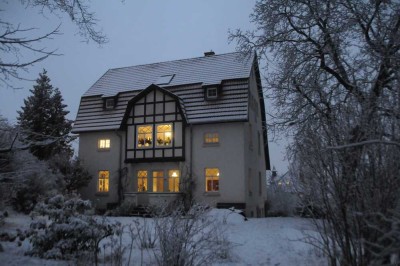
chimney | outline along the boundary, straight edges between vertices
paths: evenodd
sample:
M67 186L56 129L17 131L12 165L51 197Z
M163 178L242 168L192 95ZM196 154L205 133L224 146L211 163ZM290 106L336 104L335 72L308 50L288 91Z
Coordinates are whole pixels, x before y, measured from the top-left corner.
M214 53L211 49L209 52L204 52L204 56L207 56L205 57L210 56L211 56L215 55L215 51Z

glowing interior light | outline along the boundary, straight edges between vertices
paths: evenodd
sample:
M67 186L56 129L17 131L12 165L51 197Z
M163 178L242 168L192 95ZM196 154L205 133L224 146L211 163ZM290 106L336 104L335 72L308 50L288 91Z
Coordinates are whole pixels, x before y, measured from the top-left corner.
M171 138L172 136L171 132L165 132L165 137L167 138Z
M172 175L172 177L178 177L177 173L175 172L173 172Z
M219 172L218 171L217 176L219 176Z

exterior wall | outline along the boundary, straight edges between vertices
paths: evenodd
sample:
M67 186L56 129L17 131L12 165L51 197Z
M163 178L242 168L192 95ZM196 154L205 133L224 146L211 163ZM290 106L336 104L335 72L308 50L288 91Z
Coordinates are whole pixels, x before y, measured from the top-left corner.
M264 210L265 212L264 206L266 198L266 172L263 136L262 119L256 80L255 70L253 67L251 74L249 84L249 121L245 123L245 137L246 143L244 143L244 153L246 177L246 190L245 188L247 206L246 210L246 214L251 217L261 217L265 216Z
M190 141L192 141L192 155L187 154L186 158L188 158L187 163L190 167L190 157L193 161L192 166L192 175L195 180L195 200L207 203L214 206L218 203L245 203L244 182L244 155L243 151L244 143L244 122L238 122L236 123L224 123L201 125L194 125L192 129L193 133L192 140L190 140L190 128L187 128L187 151L190 152ZM219 168L220 173L219 180L219 192L206 192L205 175L205 168ZM219 144L204 144L204 134L216 132L219 134Z
M80 138L79 145L79 156L84 166L93 177L91 181L87 187L83 188L80 192L83 197L92 201L95 208L103 209L107 207L107 203L118 203L118 190L117 190L120 166L119 168L120 159L122 162L124 158L120 158L121 153L120 152L121 140L124 141L124 132L120 131L104 131L102 132L81 133L79 137ZM98 172L102 170L107 170L110 172L109 183L109 192L98 192ZM98 149L98 139L110 139L110 149L102 151ZM118 135L119 133L121 135L121 139Z

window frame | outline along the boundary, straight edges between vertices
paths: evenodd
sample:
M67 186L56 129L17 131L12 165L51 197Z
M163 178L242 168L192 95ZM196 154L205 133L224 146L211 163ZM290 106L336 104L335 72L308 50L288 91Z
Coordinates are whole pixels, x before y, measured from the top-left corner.
M174 136L173 123L156 123L158 124L154 124L156 129L155 132L153 131L155 142L155 147L158 148L169 148L173 146ZM167 132L163 132L159 133L158 128L160 126L166 126L164 125L169 125L171 129L170 132L171 136L170 140L169 145L159 145L158 142L158 134L164 134L164 139ZM163 140L165 143L165 139Z
M165 192L165 186L164 181L165 179L164 170L153 170L151 171L152 175L152 192L155 193L161 193ZM162 190L159 191L158 188L159 183L158 183L159 181L162 187ZM160 173L163 175L161 176L154 176L155 173ZM155 191L155 188L157 188L157 191ZM156 182L156 187L155 185ZM161 183L160 181L161 179Z
M216 167L208 167L204 169L205 179L205 192L208 193L219 193L220 191L220 177L221 177L220 173L220 169ZM207 170L216 170L219 172L215 175L207 175ZM210 178L211 180L211 190L208 190L208 182ZM217 181L216 190L214 183L216 180Z
M105 98L104 101L104 109L106 110L110 110L115 109L116 105L116 101L115 98ZM110 106L109 103L112 103Z
M219 87L207 87L206 90L206 99L209 100L213 100L218 98L219 97L218 88ZM210 94L211 90L213 92L211 96ZM214 96L214 92L215 90L215 94Z
M136 128L136 148L139 149L146 149L153 148L154 146L154 125L152 124L143 124L141 125L137 125ZM151 133L139 133L139 128L141 128L142 127L151 127ZM146 136L147 134L151 134L151 144L147 146L145 146L146 144ZM143 144L140 144L143 146L139 146L139 134L141 134L145 135L143 139Z
M100 170L98 171L97 186L97 192L100 193L108 193L110 188L109 186L110 182L109 183L110 177L110 171L108 170ZM105 173L107 175L104 177L102 177L101 173ZM102 185L99 184L103 183L102 184Z
M166 170L168 171L168 192L175 193L181 192L180 191L180 171L177 169L170 169ZM173 176L173 173L176 172L178 173L178 176L176 177ZM171 191L171 182L172 184L173 189ZM177 178L178 182L176 184L176 180Z
M138 170L136 174L137 180L137 192L147 192L149 191L148 182L148 175L149 171L147 170ZM143 179L145 180L144 184L145 182L144 186L142 185L144 188L145 189L140 189L139 186L140 185L139 183L143 183L143 181L141 182L139 182L139 179ZM140 174L141 172L145 173L145 176L139 176L139 172Z
M99 151L109 151L111 147L111 139L109 138L99 138L98 140L97 147ZM104 141L104 147L101 146L101 142ZM107 145L107 140L108 142L108 148Z

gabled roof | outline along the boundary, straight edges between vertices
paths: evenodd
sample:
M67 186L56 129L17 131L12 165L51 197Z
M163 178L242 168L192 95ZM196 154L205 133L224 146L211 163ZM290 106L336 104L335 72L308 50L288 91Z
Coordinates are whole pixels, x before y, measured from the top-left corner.
M249 77L254 58L254 54L250 54L245 56L241 53L235 52L225 54L200 57L195 58L171 61L120 68L110 69L97 81L90 88L82 97L93 96L114 96L122 92L138 90L142 90L152 84L156 84L159 79L166 76L174 75L168 84L159 84L160 87L176 86L199 83L203 85L215 84L219 84L224 80L247 78Z
M174 94L156 85L152 84L151 85L139 93L129 101L123 118L122 123L125 124L128 117L131 109L134 104L145 96L152 91L158 90L159 91L169 96L175 100L177 102L179 110L180 113L184 122L187 123L187 118L186 116L184 103L181 98Z

